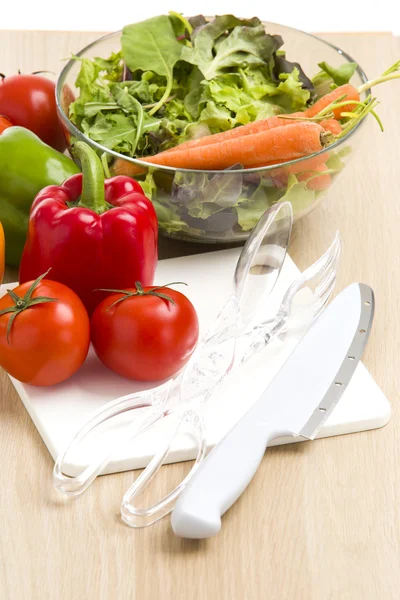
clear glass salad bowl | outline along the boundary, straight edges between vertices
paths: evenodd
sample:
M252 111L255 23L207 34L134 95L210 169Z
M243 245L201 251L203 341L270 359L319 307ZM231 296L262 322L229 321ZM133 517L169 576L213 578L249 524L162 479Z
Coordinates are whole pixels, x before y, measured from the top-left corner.
M142 174L134 177L140 182L151 179L151 186L144 187L156 207L161 233L181 240L214 243L240 242L246 239L260 217L268 207L277 202L287 200L292 203L295 221L300 219L316 207L322 198L331 195L336 180L354 154L363 125L362 120L346 135L321 151L308 157L272 166L248 169L234 168L217 171L190 170L167 167L149 167L148 163L122 155L103 146L83 134L69 119L69 105L79 93L74 84L80 67L79 61L72 59L66 65L59 76L57 84L57 104L60 117L68 144L79 139L86 142L107 160L111 175L115 174L113 164L118 158L118 174L128 174L139 165L142 169ZM354 60L344 51L317 37L288 27L266 22L265 27L268 33L281 35L284 40L284 49L289 60L299 62L306 73L313 75L319 71L318 62L325 61L335 67ZM121 49L121 31L103 37L76 53L80 58L107 57ZM358 66L351 81L356 87L366 82L367 78L362 68ZM316 165L323 165L328 174L321 176L316 169ZM306 173L308 181L301 176Z

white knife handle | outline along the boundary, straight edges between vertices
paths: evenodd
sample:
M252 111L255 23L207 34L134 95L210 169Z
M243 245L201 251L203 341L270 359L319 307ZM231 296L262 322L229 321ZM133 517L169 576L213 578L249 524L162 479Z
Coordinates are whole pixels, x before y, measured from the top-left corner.
M289 433L278 427L260 422L259 410L250 410L228 433L215 447L209 454L197 470L179 498L172 514L171 519L172 528L175 534L181 537L197 539L210 537L218 533L221 527L221 517L239 497L248 485L256 472L270 440Z

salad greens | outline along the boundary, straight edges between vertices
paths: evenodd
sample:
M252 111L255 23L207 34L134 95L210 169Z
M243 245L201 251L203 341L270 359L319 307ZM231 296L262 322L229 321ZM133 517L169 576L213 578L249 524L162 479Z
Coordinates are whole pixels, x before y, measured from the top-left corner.
M168 99L172 90L174 80L173 75L173 70L182 53L182 44L178 41L172 24L168 16L162 15L124 28L121 41L125 61L132 73L139 71L146 72L151 64L151 71L166 78L166 84L162 96L149 112L150 115L156 113Z
M317 65L320 67L321 71L314 76L312 80L317 98L321 96L333 89L349 82L357 67L357 63L353 62L347 62L338 67L333 67L325 62L323 61Z
M80 71L76 81L80 94L70 108L70 118L89 138L114 151L134 157L148 156L199 135L219 132L276 114L305 109L313 96L313 85L298 63L290 63L280 49L284 42L280 36L267 34L259 18L240 19L232 15L217 16L208 23L201 15L187 20L176 13L169 15L162 15L124 27L121 39L121 52L112 54L109 58L75 58L81 62Z
M201 15L187 19L178 13L172 12L124 27L121 38L121 49L107 58L73 57L81 66L75 83L80 94L69 107L69 118L86 136L106 148L130 157L145 157L173 147L184 141L227 130L278 114L304 110L320 96L333 88L348 82L356 69L356 63L347 63L339 67L333 67L324 62L319 63L320 71L310 80L298 62L291 62L282 48L284 40L278 35L269 35L258 18L241 19L231 15L217 16L208 21ZM275 185L274 180L255 173L245 174L226 171L212 175L200 172L163 173L156 169L149 168L141 183L146 194L152 199L157 210L160 227L170 234L201 235L203 231L211 232L216 238L239 236L252 229L265 210L273 203L282 199L291 200L296 211L304 212L321 192L311 190L293 174L288 177L284 186ZM343 166L343 161L331 152L329 172L339 171Z

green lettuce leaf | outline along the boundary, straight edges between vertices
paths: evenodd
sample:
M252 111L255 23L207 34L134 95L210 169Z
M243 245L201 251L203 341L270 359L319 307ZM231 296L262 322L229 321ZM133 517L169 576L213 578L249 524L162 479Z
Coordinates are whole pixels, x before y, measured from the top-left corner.
M299 73L299 79L301 82L303 88L313 92L314 88L312 81L309 79L298 62L292 62L287 60L285 54L280 53L280 55L278 50L274 58L274 67L273 72L275 77L279 79L281 74L285 73L290 74L296 68Z
M143 190L145 195L151 200L156 197L157 185L154 180L153 172L153 168L149 168L146 174L145 180L143 181L139 181L140 184Z
M238 69L241 76L243 89L247 94L250 97L254 100L258 100L265 99L266 96L271 96L277 93L276 89L277 85L266 77L265 73L260 69L251 69L248 68L244 69Z
M192 47L183 47L182 52L182 59L194 65L198 66L206 80L211 80L229 68L252 65L269 65L274 53L282 43L281 37L267 34L264 27L259 19L255 18L247 20L238 19L232 15L215 16L212 21L195 29L191 37Z
M238 223L243 231L249 231L253 229L263 214L273 203L277 201L280 193L276 188L271 186L270 180L261 177L258 185L248 198L244 198L244 201L238 203L236 209L238 217Z
M308 189L306 182L299 182L294 174L290 174L288 180L286 193L280 199L281 202L288 201L292 203L293 209L295 215L302 213L312 205L315 201L315 191Z
M314 76L312 80L315 90L316 95L319 97L327 93L336 87L349 83L357 67L357 63L353 62L347 62L337 67L334 67L325 62L317 63L321 70Z
M122 50L117 53L112 53L108 59L97 57L94 58L93 61L99 71L104 73L104 78L111 82L115 82L120 80L122 76L123 70L123 60Z
M304 110L310 97L310 91L303 88L303 85L300 79L300 74L296 66L290 74L282 73L279 77L281 82L276 89L278 96L275 100L276 103L285 108L287 112Z
M353 62L349 62L345 63L338 67L333 67L324 61L318 64L322 71L330 77L337 86L340 86L348 83L354 74L357 67L357 63Z
M237 205L242 193L242 175L239 173L231 173L227 170L209 177L206 173L192 173L179 172L175 174L171 194L172 202L186 207L190 216L199 219L206 219L215 214L223 210Z
M153 199L152 201L156 211L157 215L158 223L161 229L170 235L182 231L186 231L190 230L190 226L182 219L175 208L171 206L167 206L163 204L156 199Z
M206 18L202 15L197 15L189 18L189 22L193 29L194 30L195 30L207 24L208 22Z
M187 112L191 115L193 119L197 119L199 115L200 111L199 105L201 96L203 92L202 86L200 84L204 78L200 70L195 66L191 71L187 78L187 92L184 98L184 105Z
M235 119L227 108L221 105L217 105L213 100L207 102L206 106L200 113L199 121L208 125L209 128L214 132L225 131L231 129L236 123Z

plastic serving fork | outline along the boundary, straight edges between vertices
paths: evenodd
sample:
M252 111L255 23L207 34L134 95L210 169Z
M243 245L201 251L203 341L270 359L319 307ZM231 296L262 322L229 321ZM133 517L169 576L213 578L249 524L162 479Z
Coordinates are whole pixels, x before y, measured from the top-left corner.
M200 343L188 364L177 377L154 389L125 396L107 404L99 411L79 430L63 453L57 458L53 472L53 482L56 488L67 495L78 495L88 487L114 455L131 440L159 420L169 415L177 404L188 401L200 394L208 396L232 367L237 336L243 333L248 325L264 305L278 278L285 258L292 228L292 209L290 204L286 202L274 206L264 214L248 239L239 257L234 276L233 292L216 321ZM86 467L79 475L72 477L64 474L64 467L68 454L98 426L118 415L139 408L144 409L138 417L134 411L135 417L123 433L118 443L105 446L93 462ZM205 451L205 437L196 420L192 427L198 437L199 447L197 460L201 461ZM215 348L224 345L224 353L219 352L218 365L215 360Z

